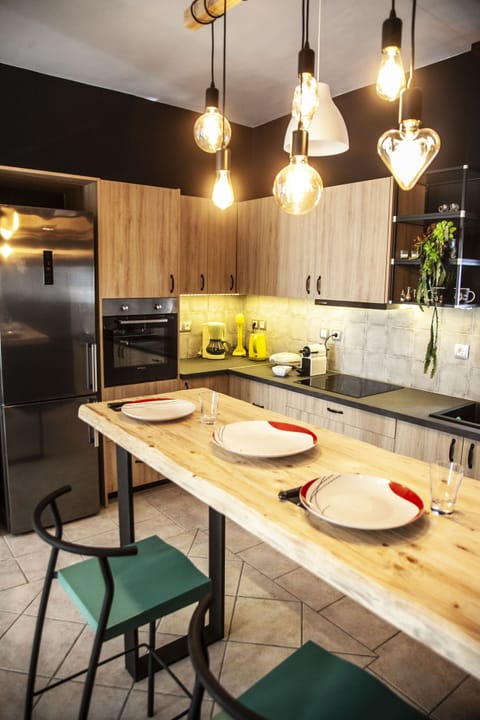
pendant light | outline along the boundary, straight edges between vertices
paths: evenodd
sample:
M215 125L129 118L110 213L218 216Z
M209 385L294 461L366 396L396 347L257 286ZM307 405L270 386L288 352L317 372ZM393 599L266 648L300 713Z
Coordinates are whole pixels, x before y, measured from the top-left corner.
M318 107L308 128L309 134L309 156L329 156L343 153L349 149L349 138L345 122L339 110L332 99L329 84L317 80ZM297 128L298 124L292 116L286 131L284 143L284 150L289 153L291 149L292 132ZM319 79L321 24L321 12L322 4L319 0L316 70L316 75Z
M310 91L312 87L310 73L305 71L308 62L313 74L314 54L308 45L309 0L302 0L302 49L299 55L299 93L295 92L292 110L292 120L298 128L292 131L290 159L289 165L285 167L277 173L273 186L273 195L280 208L290 214L298 215L307 213L314 209L320 200L323 188L323 183L320 175L308 162L308 149L309 135L303 121L303 114L309 104L302 105L303 85L305 81ZM295 109L295 99L299 97L300 101ZM309 123L308 113L305 118Z
M227 147L216 152L216 178L212 194L212 200L215 206L222 210L226 209L232 205L234 201L234 195L231 181L230 164L230 151Z
M281 209L290 214L299 215L309 212L315 208L320 200L323 189L323 183L320 175L308 162L308 132L300 127L292 132L292 147L289 165L279 171L274 181L273 192L275 200Z
M405 74L400 50L401 46L402 26L402 20L396 16L395 9L395 0L392 0L392 7L389 18L385 20L382 26L382 58L377 78L376 91L379 97L385 100L392 102L399 98L401 91L406 87Z
M223 136L224 140L221 148L216 150L216 177L212 194L212 201L215 206L222 210L226 209L232 205L234 201L234 194L231 180L230 163L231 155L230 150L226 147L230 138L226 141L226 135L224 131ZM224 24L223 47L223 118L225 123L226 75L226 0L224 0L224 9L223 18Z
M310 48L308 39L309 25L309 0L302 0L302 46L298 56L298 75L299 81L295 89L292 104L292 118L297 124L301 123L304 129L308 130L309 126L318 107L319 102L318 97L317 82L314 74L315 68L315 52Z
M416 0L413 0L412 17L411 58L409 78L407 88L401 92L399 107L399 128L386 131L379 139L377 145L377 150L381 158L394 177L401 188L407 191L413 188L421 176L439 152L441 144L440 137L436 131L428 128L421 128L422 94L420 89L412 86L414 62L414 37L416 6Z
M195 121L193 132L195 141L199 148L204 151L209 153L213 153L225 146L230 142L231 134L231 129L229 121L219 112L219 92L214 83L214 27L215 21L211 21L211 82L210 86L206 91L205 112Z

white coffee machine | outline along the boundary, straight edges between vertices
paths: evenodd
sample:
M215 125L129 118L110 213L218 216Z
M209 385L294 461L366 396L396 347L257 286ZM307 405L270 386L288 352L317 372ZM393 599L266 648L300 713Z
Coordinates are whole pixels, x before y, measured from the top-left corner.
M225 323L221 322L207 322L202 325L202 357L209 359L224 359L226 355L225 347Z

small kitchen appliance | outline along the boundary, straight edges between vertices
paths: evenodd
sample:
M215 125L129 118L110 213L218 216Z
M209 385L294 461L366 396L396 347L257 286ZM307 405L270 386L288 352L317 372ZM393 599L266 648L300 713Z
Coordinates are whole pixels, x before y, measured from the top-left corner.
M267 360L269 356L268 355L266 343L266 337L264 332L253 331L250 335L249 340L249 352L248 350L249 359L259 361Z
M237 345L231 354L234 356L246 356L247 352L243 344L243 328L245 321L244 315L240 313L235 316L235 322L237 326Z
M226 355L225 323L221 322L207 322L202 325L202 357L208 359L224 359Z
M305 376L322 375L327 372L327 359L326 348L324 344L312 343L304 346L302 352L300 369L299 370L300 374Z

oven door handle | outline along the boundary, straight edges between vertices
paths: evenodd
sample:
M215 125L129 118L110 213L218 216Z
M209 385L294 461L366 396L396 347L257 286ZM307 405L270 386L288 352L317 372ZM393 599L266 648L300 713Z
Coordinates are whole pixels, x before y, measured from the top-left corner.
M119 325L131 325L136 324L134 325L145 324L151 324L168 323L168 318L153 318L155 319L120 320L117 321Z

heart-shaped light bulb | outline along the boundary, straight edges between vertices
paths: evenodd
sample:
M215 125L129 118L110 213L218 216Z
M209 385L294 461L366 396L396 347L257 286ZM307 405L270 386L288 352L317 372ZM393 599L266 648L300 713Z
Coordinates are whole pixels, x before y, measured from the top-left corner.
M416 183L439 152L441 144L440 138L437 132L428 128L419 128L420 122L415 120L408 120L401 123L399 130L388 130L378 139L377 150L381 158L394 177L401 188L407 191L413 188Z

